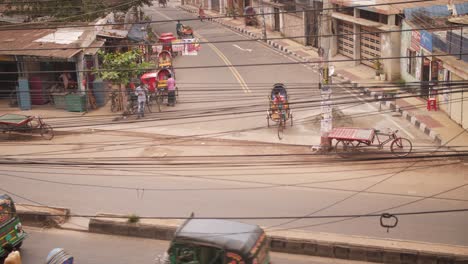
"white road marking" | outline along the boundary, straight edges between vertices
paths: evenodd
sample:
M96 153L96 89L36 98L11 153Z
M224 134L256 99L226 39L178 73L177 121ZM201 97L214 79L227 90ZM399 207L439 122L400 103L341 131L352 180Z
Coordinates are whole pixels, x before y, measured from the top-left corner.
M223 53L215 46L199 34L195 33L194 35L197 37L202 41L207 42L207 44L221 59L227 65L229 69L232 73L235 78L239 83L245 94L246 93L251 93L251 91L243 78L237 70ZM163 17L167 18L168 20L172 20L172 18L158 11L155 11L158 13Z
M233 44L233 46L243 51L253 52L252 51L252 49L245 49L235 44Z

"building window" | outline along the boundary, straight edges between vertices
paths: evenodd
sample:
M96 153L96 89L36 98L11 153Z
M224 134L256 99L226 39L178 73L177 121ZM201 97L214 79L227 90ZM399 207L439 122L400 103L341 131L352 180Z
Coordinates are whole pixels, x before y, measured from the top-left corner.
M416 59L417 59L416 55L416 51L410 50L412 49L407 49L407 68L407 72L414 77L416 77Z

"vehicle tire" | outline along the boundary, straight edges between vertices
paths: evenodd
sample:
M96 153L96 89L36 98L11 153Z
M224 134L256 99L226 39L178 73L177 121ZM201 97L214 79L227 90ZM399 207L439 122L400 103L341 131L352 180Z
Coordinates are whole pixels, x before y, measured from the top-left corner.
M278 136L279 140L282 140L284 133L284 126L283 122L279 122L278 125Z
M51 126L47 124L43 124L40 128L40 132L41 136L45 139L50 140L54 137L54 133L52 128Z
M390 148L392 153L396 156L400 157L404 157L411 153L412 149L412 145L411 141L405 138L396 138L391 144Z
M351 156L354 151L354 145L352 142L352 141L343 140L339 140L335 145L335 153L339 156L343 158L347 158Z

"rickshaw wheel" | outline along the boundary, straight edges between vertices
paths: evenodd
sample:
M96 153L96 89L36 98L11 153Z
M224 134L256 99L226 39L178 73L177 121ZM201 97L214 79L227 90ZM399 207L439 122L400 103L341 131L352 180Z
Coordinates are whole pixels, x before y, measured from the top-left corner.
M354 145L352 142L352 141L343 140L339 140L335 145L335 153L339 156L343 158L348 158L354 151Z
M40 133L43 138L49 140L50 140L54 137L54 133L52 128L51 126L47 124L43 124L40 129Z

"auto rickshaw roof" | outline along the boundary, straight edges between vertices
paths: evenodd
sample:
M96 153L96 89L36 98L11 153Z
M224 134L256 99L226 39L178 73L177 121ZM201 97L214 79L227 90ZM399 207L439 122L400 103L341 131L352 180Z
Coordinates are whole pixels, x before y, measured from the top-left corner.
M1 195L0 196L0 205L2 204L6 204L10 206L11 206L13 202L11 197L5 194Z
M210 219L189 219L177 229L175 236L174 241L179 242L188 242L212 245L223 249L240 253L245 256L249 255L251 250L259 238L264 232L258 225L248 224L234 221Z

